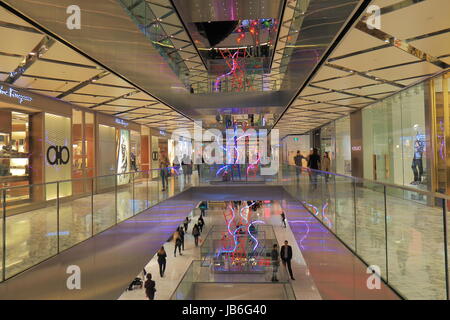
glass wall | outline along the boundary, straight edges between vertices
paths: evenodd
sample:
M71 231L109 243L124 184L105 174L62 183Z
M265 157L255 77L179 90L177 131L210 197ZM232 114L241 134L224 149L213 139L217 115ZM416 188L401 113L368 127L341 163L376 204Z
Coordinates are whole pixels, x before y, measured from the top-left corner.
M335 121L336 139L335 169L337 174L351 175L351 149L350 126L350 116L345 117Z
M324 152L328 152L330 159L330 171L345 175L352 175L351 160L351 144L350 121L350 117L347 116L330 123L320 128L320 153L323 158Z
M362 112L363 116L364 169L364 178L389 183L414 187L425 190L430 190L429 162L426 155L430 145L429 137L426 133L425 104L425 90L428 83L421 83L364 109Z
M321 148L320 153L323 155L327 151L330 159L330 171L336 172L336 129L336 125L334 121L322 127L320 135L321 141Z
M29 116L23 113L7 111L0 111L0 187L6 187L23 186L28 185L30 180L29 175L30 154L29 149ZM8 196L7 201L20 201L28 199L30 196L28 188L22 188L18 189L12 189Z
M282 142L282 161L287 164L294 165L294 158L298 150L306 158L310 153L310 138L309 134L307 135L294 135L285 137ZM305 160L304 159L303 164L305 167L307 164Z

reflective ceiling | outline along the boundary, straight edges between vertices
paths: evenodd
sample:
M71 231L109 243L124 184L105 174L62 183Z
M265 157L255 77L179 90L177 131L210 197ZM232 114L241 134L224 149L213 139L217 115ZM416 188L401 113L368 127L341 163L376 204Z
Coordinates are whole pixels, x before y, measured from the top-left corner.
M44 30L53 34L81 53L90 57L106 70L118 74L140 89L175 109L183 115L192 119L214 122L217 114L231 112L235 114L267 114L276 119L283 111L296 94L341 30L364 1L356 0L317 0L287 1L244 1L239 0L203 1L193 0L179 1L157 0L147 1L75 0L4 0L15 10L28 18ZM189 49L191 56L184 56L180 62L187 65L187 59L196 59L197 63L204 60L201 56L197 56L203 47L195 42L195 33L188 27L190 23L229 19L243 21L239 17L279 20L275 39L283 39L270 44L274 50L266 77L271 81L276 80L278 85L269 90L241 91L222 92L214 90L192 92L182 76L176 73L149 37L148 23L154 25L155 18L164 32L159 36L167 36L180 55L184 45L176 41L190 39L191 43L183 42ZM69 30L66 25L67 14L66 7L77 4L82 10L82 24L80 30ZM205 8L210 3L214 11ZM143 5L151 9L142 11ZM293 36L299 32L301 37ZM140 5L141 11L135 11ZM192 18L184 18L185 14Z
M58 98L80 106L156 128L169 131L174 129L192 126L192 120L184 117L146 93L112 73L102 68L101 66L41 32L28 23L0 7L0 37L9 41L0 41L0 80L45 95ZM27 112L35 112L39 110L26 109Z
M163 126L170 129L191 124L191 119L205 121L206 127L219 126L225 115L232 115L241 122L253 115L263 118L265 127L275 125L282 135L304 133L370 104L448 67L449 59L450 0L170 0L4 0L8 5L37 26L27 35L34 38L15 50L5 51L4 60L12 64L3 73L20 70L20 62L27 66L27 73L8 81L20 81L28 75L50 72L45 59L65 61L68 65L60 64L67 74L48 74L49 78L66 80L65 87L43 86L35 88L54 96L152 126ZM82 8L82 25L80 30L69 30L66 26L66 8L74 3ZM365 9L372 4L381 7L381 30L372 30L367 27ZM48 32L78 52L52 57L50 53L63 45L42 33ZM21 58L43 46L50 48L40 57L30 57L24 62ZM152 107L165 108L167 113L153 119ZM140 105L132 99L139 96L142 100Z
M450 61L450 0L374 0L371 4L381 7L381 30L367 28L367 14L362 15L333 51L326 61L275 126L282 136L290 134L301 134L325 124L384 98L449 67Z

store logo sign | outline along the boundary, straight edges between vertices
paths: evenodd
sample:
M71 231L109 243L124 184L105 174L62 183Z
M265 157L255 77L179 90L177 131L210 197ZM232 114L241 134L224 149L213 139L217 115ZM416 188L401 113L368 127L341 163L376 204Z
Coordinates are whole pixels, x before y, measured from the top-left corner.
M12 88L5 88L2 86L0 86L0 95L8 96L8 97L16 99L21 103L24 101L32 101L33 99L31 97L20 94L18 91Z
M362 146L352 146L352 151L361 151L362 150Z
M117 118L115 120L116 123L121 125L127 127L129 123L121 119Z
M50 165L64 165L68 163L70 159L70 154L69 149L65 146L50 146L47 150L47 160Z

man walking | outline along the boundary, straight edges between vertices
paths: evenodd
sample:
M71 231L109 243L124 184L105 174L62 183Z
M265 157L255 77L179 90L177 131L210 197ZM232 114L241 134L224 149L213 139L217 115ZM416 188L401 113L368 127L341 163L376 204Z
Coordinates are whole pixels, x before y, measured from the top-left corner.
M294 157L294 161L296 168L296 172L297 180L298 180L301 170L302 165L303 167L303 159L306 159L300 152L298 149L296 156Z
M287 266L289 274L292 280L296 280L295 279L293 276L292 268L291 267L292 251L292 247L289 245L287 239L286 241L285 239L284 244L281 248L280 252L280 256L284 266L286 267Z
M282 212L281 215L282 223L285 229L287 227L286 222L286 217L284 212Z

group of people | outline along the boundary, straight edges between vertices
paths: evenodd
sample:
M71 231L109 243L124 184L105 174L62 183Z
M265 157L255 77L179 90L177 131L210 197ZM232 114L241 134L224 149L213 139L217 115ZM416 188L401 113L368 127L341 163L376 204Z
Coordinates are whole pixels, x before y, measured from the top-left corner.
M296 167L296 174L298 179L303 167L303 160L305 160L307 164L307 168L312 169L311 176L313 179L315 176L315 172L312 170L321 170L325 172L330 172L331 168L331 160L328 152L324 152L323 157L321 157L319 153L317 148L313 148L310 153L307 157L303 156L299 150L294 158L294 162ZM325 175L326 180L328 180L328 174Z
M287 240L285 240L283 245L279 251L278 249L278 245L274 243L271 253L271 261L273 269L272 279L273 283L279 281L277 277L278 270L280 263L280 259L282 260L283 266L287 268L291 279L294 280L291 264L292 256L293 256L292 251L292 247L289 245Z
M171 168L180 168L181 167L184 179L187 184L191 183L191 180L193 172L193 165L191 159L188 155L184 155L181 160L176 156L175 157L171 167L171 164L165 152L161 152L159 159L160 174L162 182L162 191L166 191L168 187L168 177L170 176ZM200 166L201 165L197 164L197 169L200 176Z
M186 217L182 225L177 228L172 237L175 245L174 248L174 257L176 257L177 249L180 256L183 252L185 249L185 234L187 233L189 224L192 220L188 217ZM163 245L157 252L157 260L159 268L160 277L163 279L166 268L167 260L167 253ZM148 299L153 300L155 295L156 289L154 280L152 280L152 275L146 272L144 268L144 276L146 276L146 281L144 285ZM192 230L192 234L194 237L195 242L195 246L198 247L199 241L199 237L205 225L202 213L198 219L197 223L193 226Z

